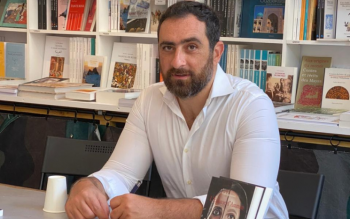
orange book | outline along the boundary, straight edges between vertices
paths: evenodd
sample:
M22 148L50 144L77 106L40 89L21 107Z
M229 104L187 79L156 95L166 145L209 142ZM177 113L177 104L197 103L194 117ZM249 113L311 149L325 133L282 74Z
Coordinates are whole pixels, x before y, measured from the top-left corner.
M310 0L309 5L309 9L307 23L307 40L315 40L316 28L316 14L317 4L317 0Z
M306 0L302 0L300 19L300 31L299 40L303 40L304 30L305 14Z
M67 25L66 30L74 30L78 31L82 30L81 25L82 27L82 21L84 14L86 4L86 0L71 0L69 6L68 12Z

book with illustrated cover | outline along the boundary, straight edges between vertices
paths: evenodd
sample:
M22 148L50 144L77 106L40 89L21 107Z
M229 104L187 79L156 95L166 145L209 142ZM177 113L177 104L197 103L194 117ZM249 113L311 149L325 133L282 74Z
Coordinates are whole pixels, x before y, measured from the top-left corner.
M283 113L277 114L277 119L280 120L290 121L299 122L305 122L310 123L321 124L337 126L339 122L339 115L333 115L317 114L301 112L285 112L287 113Z
M70 0L69 3L68 8L68 12L66 20L66 30L78 31L83 30L84 26L84 18L85 8L87 4L87 0Z
M70 38L66 37L46 36L45 48L44 57L44 61L42 77L48 77L68 78L69 76L69 54L70 50L69 45L69 39Z
M321 57L303 56L300 71L297 93L295 104L295 108L312 108L316 107L321 108L323 86L324 82L324 78L325 68L331 68L332 57Z
M332 68L325 68L325 76L323 88L322 103L322 108L328 108L341 109L350 110L350 69Z
M224 177L216 178L218 177L213 177L207 194L207 198L202 211L201 219L226 218L235 218L239 219L243 218L252 219L262 219L267 211L270 198L274 189L268 188L252 184Z
M107 56L97 56L87 55L85 56L84 57L84 69L82 83L88 83L95 84L92 86L97 87L106 87L107 78L106 65Z
M348 0L338 0L337 8L336 13L336 39L350 39L350 5Z
M7 0L0 22L0 26L7 27L11 27L26 28L27 26L27 4L26 0Z
M66 28L66 22L68 6L68 1L70 0L58 0L57 4L57 8L58 12L57 11L58 26L58 30L65 30Z
M25 58L26 52L26 44L18 43L9 43L7 42L5 46L5 76L11 78L20 78L24 79L25 77L25 64L26 56Z
M141 91L142 90L136 89L107 89L99 91L96 94L96 102L101 103L107 104L118 105L119 101L119 99L123 98L130 99L136 98L140 95Z
M112 56L108 78L107 87L122 88L126 89L127 88L133 88L135 79L137 67L137 44L127 43L121 43L115 42L113 46Z
M121 30L125 31L126 29L128 17L129 6L130 4L130 0L121 0L119 1L118 2L118 8L119 12L118 14L119 16L118 21L119 27L118 25L119 30Z
M156 33L158 29L159 21L162 14L166 11L167 7L167 0L153 0L155 1L151 1L151 33Z
M265 92L270 98L273 102L290 103L294 103L295 101L297 83L297 68L290 67L267 66L267 78Z
M284 20L285 6L285 0L271 1L252 0L248 1L243 1L242 12L242 20L241 26L240 37L255 38L263 38L282 39L283 37Z
M88 13L87 19L84 29L84 31L93 31L95 27L96 21L96 0L93 0L92 4Z
M129 6L127 22L125 32L142 32L147 33L149 32L150 20L151 11L150 4L150 0L131 0Z

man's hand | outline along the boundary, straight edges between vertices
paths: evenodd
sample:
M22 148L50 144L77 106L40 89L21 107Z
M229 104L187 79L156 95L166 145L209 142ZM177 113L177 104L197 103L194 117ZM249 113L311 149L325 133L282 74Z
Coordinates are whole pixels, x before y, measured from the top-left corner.
M163 219L165 218L170 219L174 218L199 219L201 215L202 209L202 205L200 201L196 199L154 199L146 197L133 194L124 194L126 195L117 196L111 200L110 205L112 210L110 214L110 219L150 219L148 218L157 219Z
M104 191L103 187L99 180L93 177L89 177L78 181L72 188L68 199L65 206L66 212L70 219L89 219L97 217L101 219L108 219L109 215L109 208L107 202L108 198Z

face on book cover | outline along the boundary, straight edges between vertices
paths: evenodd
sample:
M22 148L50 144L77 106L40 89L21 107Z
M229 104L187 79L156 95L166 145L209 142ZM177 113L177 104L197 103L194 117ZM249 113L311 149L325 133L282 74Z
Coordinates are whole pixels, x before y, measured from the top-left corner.
M185 99L196 95L205 87L212 82L214 77L213 70L214 63L218 61L217 58L213 58L214 53L210 51L209 45L209 41L206 35L206 28L205 23L200 21L194 15L189 15L183 18L169 18L162 23L159 34L159 53L161 70L165 85L167 86L168 90L178 97Z
M212 207L209 212L208 219L239 219L240 215L241 202L239 197L236 192L235 192L231 190L222 190L218 193L213 201L214 202Z

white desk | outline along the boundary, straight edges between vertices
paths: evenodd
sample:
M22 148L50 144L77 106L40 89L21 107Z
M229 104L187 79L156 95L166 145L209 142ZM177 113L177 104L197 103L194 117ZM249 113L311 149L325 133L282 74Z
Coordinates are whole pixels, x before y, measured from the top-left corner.
M44 205L45 195L45 191L38 190L21 187L12 186L3 184L0 184L0 209L3 209L4 212L2 218L0 215L0 219L68 219L66 213L47 213L42 210Z

